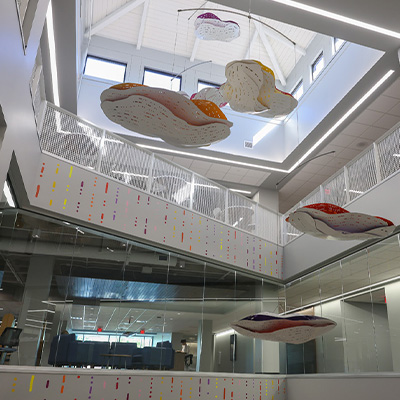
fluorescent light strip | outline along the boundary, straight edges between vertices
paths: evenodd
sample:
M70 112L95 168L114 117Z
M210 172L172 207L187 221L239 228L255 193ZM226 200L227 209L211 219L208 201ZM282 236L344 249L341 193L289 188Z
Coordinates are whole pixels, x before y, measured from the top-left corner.
M48 39L50 58L51 69L52 83L53 94L54 100L54 104L59 107L60 105L59 94L58 77L57 70L56 51L54 33L53 15L52 6L52 1L50 1L49 4L46 16L47 28Z
M288 173L289 171L277 168L260 166L255 164L247 163L214 157L181 151L169 149L162 148L154 146L147 145L141 144L137 144L137 146L143 148L157 151L170 153L204 159L214 161L230 164L240 165L240 166L256 168L257 169L268 170L280 172Z
M218 337L223 336L229 334L233 334L234 332L234 330L233 329L229 329L229 330L222 331L215 334L217 335L214 336Z
M246 194L251 194L251 191L242 190L229 188L229 190L234 192Z
M368 30L386 35L395 38L400 39L400 33L395 31L384 28L348 17L328 11L301 3L291 0L270 0L290 7L295 8L332 19L341 22Z
M7 202L11 207L15 207L15 205L10 189L7 181L4 183L3 192L6 198Z
M328 130L308 151L289 169L289 173L291 172L299 165L323 142L352 114L355 111L380 87L395 71L393 70L389 70L365 95L359 100Z

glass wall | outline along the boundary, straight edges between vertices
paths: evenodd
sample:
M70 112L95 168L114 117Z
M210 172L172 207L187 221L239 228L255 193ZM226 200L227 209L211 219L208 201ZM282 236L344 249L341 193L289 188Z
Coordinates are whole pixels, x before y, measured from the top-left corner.
M230 329L230 322L260 311L279 311L278 285L254 276L242 274L191 258L53 219L14 209L4 210L0 213L0 304L1 330L7 327L20 329L19 344L3 360L5 364L40 366L152 369L254 373L259 372L279 372L279 344L263 342L235 334Z
M400 315L399 311L400 297L400 257L399 234L376 243L343 259L286 285L280 294L286 296L286 313L299 312L329 318L337 323L335 328L317 339L302 345L287 345L287 367L289 373L323 373L344 372L348 373L400 371Z

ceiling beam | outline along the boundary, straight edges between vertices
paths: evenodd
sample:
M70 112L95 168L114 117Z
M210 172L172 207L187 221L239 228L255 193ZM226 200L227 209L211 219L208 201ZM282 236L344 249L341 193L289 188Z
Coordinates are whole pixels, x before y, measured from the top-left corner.
M195 58L200 41L200 39L196 37L196 38L192 51L190 59L190 62L193 62Z
M258 35L258 32L256 28L253 34L252 38L249 44L248 48L244 57L244 59L248 59L250 56L251 49L254 44L255 41Z
M127 3L114 11L101 20L97 22L91 27L90 34L93 35L97 34L101 30L110 24L114 22L124 15L128 13L137 7L145 2L147 0L132 0Z
M306 56L306 50L302 47L297 44L296 45L290 40L281 34L270 27L266 26L267 25L262 25L262 28L265 33L272 38L278 41L282 44L286 46L295 51L302 56Z
M142 45L144 33L147 17L149 6L150 0L145 0L145 3L143 9L140 27L137 44L136 48L138 49L139 51Z
M286 80L279 64L274 51L265 34L260 23L256 21L253 21L262 42L269 56L273 66L275 74L276 73L278 77L278 78L283 86L287 85L286 84Z

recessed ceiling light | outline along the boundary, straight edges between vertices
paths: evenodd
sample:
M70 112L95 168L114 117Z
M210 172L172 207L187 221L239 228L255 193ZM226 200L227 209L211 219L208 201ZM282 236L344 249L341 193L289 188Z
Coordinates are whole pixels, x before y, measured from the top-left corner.
M251 194L251 191L242 190L229 188L229 190L235 192L245 194Z
M270 0L290 7L295 8L312 13L318 15L322 16L351 25L382 34L399 39L400 39L400 33L381 27L361 21L351 18L335 13L315 7L291 0Z

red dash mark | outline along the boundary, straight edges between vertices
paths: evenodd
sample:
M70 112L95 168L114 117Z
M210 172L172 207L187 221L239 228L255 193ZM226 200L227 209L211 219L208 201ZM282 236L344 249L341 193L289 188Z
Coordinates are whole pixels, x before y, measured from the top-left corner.
M183 242L184 235L183 231L182 233L181 242Z
M118 382L116 382L116 390L118 390Z
M60 393L63 393L64 391L64 384L63 386L62 384Z
M101 223L103 223L104 213L102 213L101 216Z
M49 380L47 380L46 386L46 390L49 386Z
M105 189L105 193L108 193L108 187L109 183L107 181Z
M40 190L40 185L37 185L37 189L35 197L37 198Z
M223 398L224 400L226 397L225 398L226 390L224 387Z

